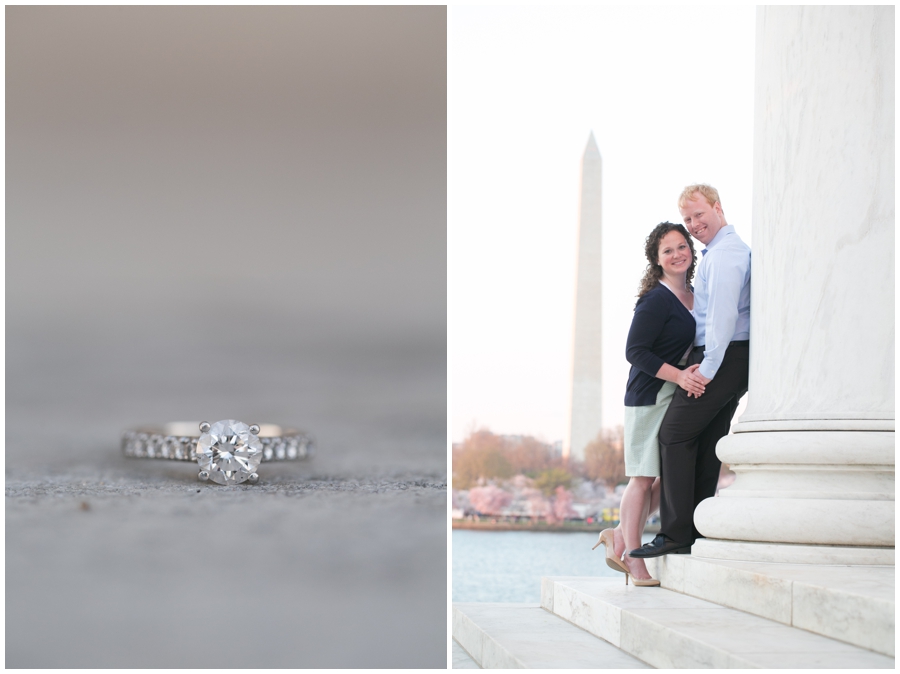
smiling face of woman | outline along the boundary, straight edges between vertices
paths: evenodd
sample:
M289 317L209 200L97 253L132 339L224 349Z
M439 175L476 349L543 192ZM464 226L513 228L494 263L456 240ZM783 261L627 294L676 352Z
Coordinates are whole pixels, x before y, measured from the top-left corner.
M693 262L691 250L684 236L679 231L670 231L660 240L658 256L658 262L666 276L683 276Z

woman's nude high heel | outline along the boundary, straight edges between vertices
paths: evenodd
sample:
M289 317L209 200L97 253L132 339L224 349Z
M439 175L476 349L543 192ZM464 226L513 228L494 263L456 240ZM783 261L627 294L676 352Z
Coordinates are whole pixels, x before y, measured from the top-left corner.
M622 561L615 555L614 548L614 534L613 529L604 529L600 534L598 541L593 547L592 550L603 544L605 548L607 565L614 570L625 573L627 582L628 569Z
M660 580L651 578L647 579L639 579L632 577L630 571L626 571L626 585L628 585L629 576L631 576L634 586L641 587L655 587L660 585Z
M654 587L660 585L660 581L652 578L648 579L638 579L632 577L633 583L634 586L643 587ZM626 585L628 585L628 580L630 573L626 572Z

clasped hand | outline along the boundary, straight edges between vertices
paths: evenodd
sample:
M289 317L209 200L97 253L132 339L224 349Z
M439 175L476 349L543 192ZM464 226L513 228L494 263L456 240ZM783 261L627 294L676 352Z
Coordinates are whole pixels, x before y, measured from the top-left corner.
M705 386L712 380L707 378L698 372L699 364L694 364L681 371L677 379L677 384L686 391L689 397L699 398L705 391Z

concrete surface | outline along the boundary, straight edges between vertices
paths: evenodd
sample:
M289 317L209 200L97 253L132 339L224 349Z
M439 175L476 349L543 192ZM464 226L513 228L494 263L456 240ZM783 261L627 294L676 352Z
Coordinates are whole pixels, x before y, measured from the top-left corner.
M215 411L201 415L257 419L268 408L267 418L301 424L318 432L319 455L307 463L264 464L258 486L221 487L196 482L197 466L183 462L144 461L120 456L118 433L142 411L154 422L179 407L195 417L200 397L188 379L171 391L157 384L138 393L139 384L155 378L165 364L151 360L118 376L113 369L92 375L102 381L88 399L79 395L83 380L35 374L31 381L14 363L8 368L6 542L6 662L8 667L446 667L446 486L444 353L438 348L407 360L388 350L368 356L369 369L331 363L329 375L284 359L299 382L330 382L321 386L272 384L239 401L215 395L202 406ZM279 367L255 366L260 382L278 381ZM46 353L39 343L15 346L16 355ZM352 351L322 350L336 360L355 361ZM29 399L28 392L47 391L38 405Z

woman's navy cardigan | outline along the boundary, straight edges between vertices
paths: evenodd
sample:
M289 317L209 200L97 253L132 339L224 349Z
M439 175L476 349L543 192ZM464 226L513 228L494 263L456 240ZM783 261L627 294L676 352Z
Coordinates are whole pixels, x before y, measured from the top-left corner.
M695 338L696 320L670 289L660 284L640 298L636 304L626 346L626 359L632 364L626 389L625 406L632 407L656 404L656 397L664 382L655 376L664 362L676 367Z

